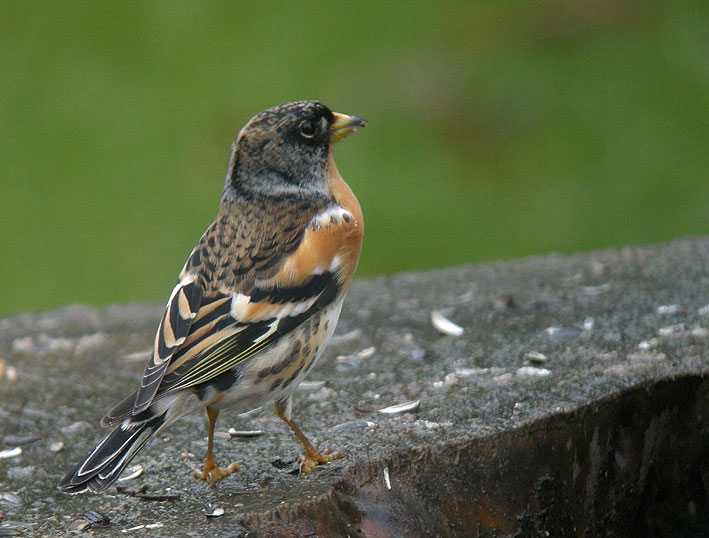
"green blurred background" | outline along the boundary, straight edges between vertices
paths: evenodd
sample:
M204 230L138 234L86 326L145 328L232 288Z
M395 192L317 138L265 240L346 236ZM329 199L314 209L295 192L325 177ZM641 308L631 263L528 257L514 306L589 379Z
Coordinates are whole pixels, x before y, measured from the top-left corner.
M232 139L250 116L274 104L297 99L319 99L336 110L368 118L370 126L337 146L338 167L358 195L367 217L366 239L358 276L531 255L666 241L680 236L709 234L709 1L547 0L539 1L295 3L275 2L0 2L0 220L0 314L49 308L76 302L93 304L165 300L189 251L216 213Z

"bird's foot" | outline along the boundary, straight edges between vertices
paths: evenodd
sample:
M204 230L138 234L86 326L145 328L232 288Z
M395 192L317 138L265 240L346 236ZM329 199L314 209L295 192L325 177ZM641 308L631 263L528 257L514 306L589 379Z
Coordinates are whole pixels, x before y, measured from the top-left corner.
M300 471L303 473L310 473L314 467L320 464L324 464L343 457L343 453L340 451L331 452L327 449L321 453L316 450L306 450L306 454L299 457L297 461L300 465Z
M208 483L214 483L240 469L239 463L232 463L226 468L221 468L213 461L211 466L208 462L203 472L194 471L193 477L203 480Z

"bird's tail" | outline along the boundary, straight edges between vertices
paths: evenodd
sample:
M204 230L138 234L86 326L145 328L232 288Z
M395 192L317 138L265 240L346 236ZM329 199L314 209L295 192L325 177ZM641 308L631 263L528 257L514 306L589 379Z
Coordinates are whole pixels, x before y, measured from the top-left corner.
M105 491L116 481L121 473L136 454L154 434L158 431L165 421L165 413L138 421L139 415L126 420L118 426L94 448L84 461L78 465L59 482L58 487L64 493L74 494L89 490L95 493Z

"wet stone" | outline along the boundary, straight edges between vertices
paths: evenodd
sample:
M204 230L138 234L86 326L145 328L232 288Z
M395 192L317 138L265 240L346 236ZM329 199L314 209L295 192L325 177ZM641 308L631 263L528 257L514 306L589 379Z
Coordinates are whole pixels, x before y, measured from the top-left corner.
M149 442L131 463L124 480L102 495L66 496L55 485L107 432L97 424L105 412L137 387L164 305L74 306L51 312L24 314L0 320L0 357L19 372L16 379L0 378L0 451L22 449L0 461L0 536L127 536L488 536L683 537L708 535L709 417L709 239L688 239L667 245L527 259L356 281L352 286L332 342L302 391L295 393L292 417L320 450L343 451L344 457L303 474L298 459L304 450L268 404L258 412L236 407L222 410L216 429L227 434L216 438L215 457L220 465L238 461L241 469L212 486L190 476L204 465L206 424L203 414L189 415ZM92 529L105 516L111 526Z

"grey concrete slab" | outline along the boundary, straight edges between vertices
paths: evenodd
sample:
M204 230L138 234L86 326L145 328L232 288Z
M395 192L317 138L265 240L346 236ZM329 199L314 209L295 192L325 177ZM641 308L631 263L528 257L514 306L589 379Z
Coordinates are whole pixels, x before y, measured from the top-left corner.
M203 416L189 416L147 445L134 461L144 472L102 495L65 496L55 489L56 482L101 439L100 416L138 384L163 305L74 306L50 312L24 314L0 320L0 511L4 518L0 533L50 537L85 527L89 510L106 517L111 524L82 531L102 536L395 536L542 536L628 536L637 529L658 536L690 536L709 529L709 425L709 389L705 376L709 369L709 238L694 238L663 245L477 265L357 281L353 284L335 337L322 362L295 396L294 417L319 446L341 449L346 457L301 476L293 463L301 448L270 407L243 418L237 410L222 412L216 429L263 430L263 435L242 439L219 436L215 445L218 462L240 461L242 470L211 487L189 476L201 465L206 447L206 423ZM463 329L462 335L443 334L431 322L433 310ZM416 408L396 415L365 412L417 400ZM205 514L216 507L225 510L221 517L207 518Z

